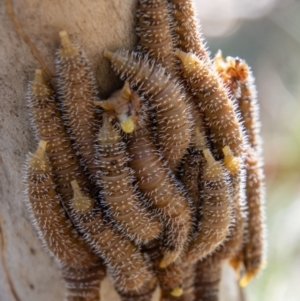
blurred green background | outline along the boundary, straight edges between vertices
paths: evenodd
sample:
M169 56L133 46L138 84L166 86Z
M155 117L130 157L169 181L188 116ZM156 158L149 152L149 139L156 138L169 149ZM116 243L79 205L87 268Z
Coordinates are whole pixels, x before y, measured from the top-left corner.
M223 56L238 56L246 60L251 67L256 80L261 117L266 181L266 187L267 247L267 267L246 287L246 301L264 300L281 301L300 301L300 295L300 1L290 0L265 0L261 1L249 0L196 0L198 14L209 49L213 57L219 48L223 51Z

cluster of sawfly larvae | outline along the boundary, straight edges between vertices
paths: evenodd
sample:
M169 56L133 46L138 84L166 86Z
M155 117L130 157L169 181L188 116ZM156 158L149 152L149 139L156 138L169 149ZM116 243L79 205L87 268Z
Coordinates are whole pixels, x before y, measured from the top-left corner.
M115 52L105 51L104 55L111 63L112 67L124 82L123 88L115 92L105 101L97 97L97 85L90 65L81 47L73 43L65 31L60 32L61 45L56 54L56 72L58 83L55 92L41 70L36 70L35 77L28 87L28 103L35 133L39 144L35 153L30 153L27 158L25 178L29 208L33 222L46 249L57 263L66 286L66 300L73 301L85 300L92 301L99 300L100 284L107 271L122 300L149 301L158 285L161 290L161 300L201 301L217 301L223 262L231 262L243 287L261 269L264 259L263 202L263 179L256 94L252 74L244 60L229 57L224 60L220 51L212 61L197 26L192 0L139 0L137 12L137 33L139 41L136 51L119 50Z

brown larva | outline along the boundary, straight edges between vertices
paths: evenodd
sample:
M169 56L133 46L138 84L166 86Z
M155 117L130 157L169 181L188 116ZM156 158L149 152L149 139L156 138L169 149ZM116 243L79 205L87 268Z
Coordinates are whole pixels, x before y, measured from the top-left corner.
M211 133L210 137L210 141L214 144L213 147L216 148L216 154L218 158L222 158L222 148L227 145L229 146L235 156L242 156L244 149L244 140L240 124L236 114L234 106L228 96L227 92L217 74L207 68L205 64L195 55L191 53L187 53L177 50L176 54L182 62L182 69L184 74L194 93L198 96L200 106L204 112L207 125Z
M102 213L96 208L93 200L89 197L83 198L79 186L86 190L89 185L84 179L83 173L79 166L75 155L72 150L69 139L65 132L62 124L58 117L48 120L44 119L45 115L38 110L42 106L47 107L53 104L53 92L44 80L40 71L37 71L35 79L30 86L30 92L29 94L31 107L34 118L38 117L38 120L53 126L55 130L51 131L51 135L45 137L49 140L46 150L46 155L50 161L57 185L58 191L63 197L64 206L77 228L86 233L85 236L92 247L106 260L115 281L120 290L134 291L139 287L143 286L151 272L146 269L147 265L140 252L129 240L122 237L119 232L115 230L110 225L102 224L109 221L103 221ZM112 246L115 246L115 250L112 250L112 256L107 248L107 243L103 231L108 237ZM76 186L80 197L74 199L72 184ZM137 261L135 268L128 268L132 271L132 275L126 275L128 267L128 265L134 267L133 261ZM124 263L120 264L115 262L119 256L125 256ZM87 221L85 223L83 217L77 212L82 212L88 210L84 217ZM42 133L38 123L36 123L38 134ZM73 202L72 207L69 201L73 198ZM119 246L122 251L117 252ZM94 234L97 238L93 239ZM84 198L84 202L80 201Z
M200 301L219 301L219 285L221 277L221 270L222 266L220 260L214 260L215 257L209 256L204 259L199 261L196 265L195 289L195 300Z
M122 140L120 133L112 124L107 113L103 113L103 124L98 134L98 147L97 156L99 168L98 178L100 184L103 189L103 198L113 219L117 222L118 229L122 232L138 242L146 243L158 237L162 229L161 221L152 213L146 208L145 201L142 204L142 195L139 196L133 185L133 179L130 168L127 166L128 158L126 152L126 147Z
M234 267L239 268L240 263L243 262L246 273L244 277L241 281L242 286L246 285L249 280L258 273L262 265L264 252L263 208L262 207L264 197L263 184L263 172L261 167L260 152L260 142L258 116L258 105L256 97L256 90L253 84L254 80L247 64L242 60L237 58L227 57L225 62L220 51L215 58L215 67L220 74L224 82L229 88L232 94L235 95L244 125L246 135L248 139L248 144L245 157L246 181L246 196L248 211L247 209L246 226L244 236L244 243L243 248L235 259L230 262Z
M183 285L182 287L183 293L180 297L179 300L182 301L191 301L195 300L195 288L196 268L196 264L189 264L183 263L182 266L184 278L183 276Z
M66 32L60 32L61 46L57 53L56 66L56 72L58 76L59 95L62 101L65 120L70 130L70 133L75 142L75 145L83 161L84 166L88 168L88 172L92 175L92 180L95 180L95 174L97 171L97 167L95 163L95 151L94 147L97 127L95 122L96 112L96 108L93 103L96 99L95 79L92 73L88 60L82 50L71 42Z
M46 154L47 158L49 159L57 188L57 190L61 196L64 206L68 210L70 210L68 203L72 196L71 180L77 179L81 187L88 189L89 185L80 165L73 149L72 150L71 142L67 134L59 112L57 108L54 93L51 87L45 80L41 70L36 70L35 76L34 80L30 83L28 91L28 102L29 104L34 126L39 139L43 139L47 141Z
M105 56L110 60L115 71L132 84L139 87L139 91L145 94L155 111L155 115L157 136L157 141L162 151L164 156L172 170L176 169L190 142L191 133L190 128L190 119L186 103L178 85L171 80L165 74L163 69L154 66L144 59L139 58L136 54L125 51L118 51L114 53L105 52Z
M195 234L193 239L189 244L183 258L184 262L186 260L191 263L193 263L203 258L208 254L214 251L224 240L227 235L231 221L230 214L232 203L229 187L228 177L221 163L215 160L209 150L205 149L203 152L207 163L204 167L202 179L201 204L201 211L199 229Z
M206 62L209 67L210 61L209 54L205 46L204 40L201 34L200 26L197 23L193 1L191 0L167 0L170 4L170 9L171 15L173 19L173 24L174 32L176 36L176 47L185 52L193 53L199 57L202 61Z
M45 248L58 263L67 289L67 295L66 297L68 301L77 300L84 297L84 300L94 301L99 300L99 289L100 283L105 275L105 268L99 257L94 254L86 245L82 238L78 234L73 227L70 220L66 216L59 203L59 198L55 191L55 187L51 176L49 164L45 157L45 150L46 142L41 140L36 153L28 155L26 170L26 183L29 202L28 206L34 226L37 230Z
M95 252L101 256L104 260L112 277L115 286L118 291L127 294L136 294L148 283L152 281L153 275L151 271L149 263L146 261L141 252L129 239L121 235L121 233L113 227L92 199L86 194L82 192L75 179L72 183L74 194L71 202L74 208L75 222L82 230L86 239L93 248Z
M137 34L138 34L142 52L146 54L149 58L153 58L156 62L166 69L166 73L172 73L174 70L174 63L173 42L170 25L169 23L167 2L164 0L140 0L137 17L138 17L138 23Z
M146 106L144 104L140 110L140 115L135 121L134 131L127 136L127 142L126 147L131 159L128 164L134 171L134 175L136 179L138 187L153 208L162 215L165 227L162 251L164 255L161 265L162 268L175 261L180 254L187 239L188 233L191 226L191 214L187 199L181 188L166 166L163 162L151 135L149 131L149 120L142 120L145 113ZM111 102L111 107L118 106L119 108L121 100L130 106L131 102L137 103L141 102L139 95L135 92L132 92L126 83L122 90L119 91L119 101L117 101L117 92Z

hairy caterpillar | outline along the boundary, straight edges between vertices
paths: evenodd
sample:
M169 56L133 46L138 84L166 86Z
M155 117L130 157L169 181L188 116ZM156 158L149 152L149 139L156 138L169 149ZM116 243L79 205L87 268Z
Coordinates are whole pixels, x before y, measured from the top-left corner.
M103 124L98 134L98 146L97 157L100 170L98 177L100 184L103 188L103 197L108 207L113 219L117 222L118 228L123 233L128 235L136 241L145 243L158 237L162 229L162 225L159 219L145 207L145 202L142 204L142 196L137 193L132 184L133 179L131 175L131 171L127 165L128 160L124 144L121 137L120 132L116 130L110 121L107 113L103 113Z
M55 186L51 176L49 164L45 157L45 152L46 142L41 140L37 151L33 154L29 154L27 159L26 174L26 182L28 197L29 199L28 206L34 226L37 230L45 248L59 265L61 273L64 279L67 290L67 294L66 298L68 301L79 300L79 298L85 298L84 300L94 301L99 300L100 281L105 277L105 268L100 258L89 249L73 227L70 220L66 216L59 203L59 198L55 191Z
M129 239L121 235L121 233L114 228L103 214L92 199L86 194L82 192L76 180L72 181L73 195L71 202L74 208L75 222L82 230L86 239L93 248L95 252L101 256L104 260L113 279L114 284L117 290L124 294L137 294L150 281L152 281L153 275L151 271L149 263L146 261L138 247L133 244Z
M69 215L76 226L80 231L85 233L85 236L91 246L106 260L112 275L121 290L135 290L143 285L150 273L145 267L147 264L138 249L127 239L123 238L119 232L115 230L109 225L107 225L108 221L103 221L102 214L92 199L88 197L82 202L81 197L73 199L73 204L69 204L73 196L73 190L72 183L77 183L80 197L82 193L79 188L79 186L83 188L86 193L89 185L86 181L82 181L84 175L79 167L78 162L73 152L68 138L60 122L59 118L52 118L47 124L54 126L55 130L51 131L51 135L46 137L49 141L46 150L46 155L49 159L55 178L59 192L63 197L64 205ZM39 113L40 106L48 108L48 104L53 110L53 92L43 79L40 71L36 71L36 76L30 87L30 98L33 115L38 117L41 116L40 121L44 119L44 114ZM117 248L110 255L103 230L110 241L110 245L117 247L119 246L122 251L117 252ZM124 253L129 257L121 264L115 263L116 259ZM136 269L129 268L130 272L132 269L132 275L126 275L128 267L137 261ZM82 211L84 207L84 212L88 210L83 217L78 212ZM35 124L40 135L39 123ZM82 221L84 216L87 222ZM56 124L60 125L59 130ZM93 238L93 235L98 238ZM103 240L101 238L103 233Z
M208 148L203 151L207 163L204 167L201 200L201 213L199 230L195 234L194 238L189 244L182 260L187 260L188 262L193 263L203 258L208 254L214 251L224 240L228 232L229 226L231 222L230 213L232 204L227 176L220 162L215 161Z
M167 0L170 4L170 9L173 20L173 26L175 35L177 36L176 41L176 47L185 52L193 53L196 55L210 67L210 61L209 54L205 46L203 37L201 36L201 32L196 20L195 13L194 5L192 0Z
M46 155L50 162L57 189L62 199L63 203L69 214L70 209L68 203L72 196L71 180L77 179L81 187L88 189L89 185L87 180L83 173L71 144L71 142L67 134L59 112L57 108L54 93L51 87L45 80L41 70L36 70L34 79L30 84L28 88L28 101L33 120L34 125L39 139L43 139L47 141L46 151Z
M216 152L217 158L222 158L222 148L227 145L229 146L235 156L242 156L244 149L244 144L242 131L233 105L228 97L227 92L217 76L210 70L206 66L197 56L191 53L187 53L177 50L176 54L182 62L182 68L184 75L191 86L194 92L199 98L200 105L205 115L206 122L211 132L210 141L214 144L214 148L217 148Z
M138 20L137 34L139 38L142 52L146 54L149 58L153 58L156 62L166 69L166 73L172 73L174 68L174 64L173 41L171 33L170 22L168 15L168 11L167 2L164 0L140 0L137 14Z
M245 158L246 180L246 196L248 211L247 209L246 226L244 236L244 244L242 249L236 258L232 259L231 263L234 267L239 268L240 263L243 262L246 273L240 284L244 287L252 277L256 275L262 266L264 246L263 215L263 210L262 206L264 197L263 186L263 177L262 164L260 158L260 143L258 116L258 105L256 97L256 92L254 84L254 80L247 64L242 60L237 58L227 57L225 62L220 51L215 58L215 67L220 74L225 84L229 86L230 91L235 95L241 114L249 144L247 148Z
M195 289L195 300L200 301L219 301L219 284L221 277L221 267L222 269L221 261L217 260L212 256L209 256L204 259L199 261L196 265Z
M139 91L143 92L156 112L155 120L156 118L157 141L162 150L164 156L172 170L176 169L190 142L191 135L188 109L180 90L179 86L172 81L164 74L164 70L156 67L145 60L140 58L136 54L125 51L119 51L112 53L107 51L104 55L110 60L115 71L128 81L130 84L139 86Z
M195 264L191 264L183 263L182 266L184 278L183 276L183 287L182 285L183 293L178 300L182 301L191 301L195 300L195 284L196 270L196 266Z
M165 267L176 260L180 254L187 239L189 230L191 226L191 215L188 202L181 188L177 183L162 161L148 129L148 121L144 121L144 126L142 118L136 120L135 129L127 138L127 149L131 159L128 165L135 171L134 175L137 181L137 185L148 201L151 206L157 210L162 216L165 227L164 232L163 245L161 246L164 256L161 262L160 266ZM135 103L140 99L137 93L131 92L129 86L126 84L120 92L120 99L128 98L127 103L133 99ZM118 105L114 99L110 106Z
M95 163L95 137L97 126L95 119L96 115L96 108L93 103L96 99L95 79L92 73L88 60L82 50L71 42L66 32L60 32L61 43L61 47L57 53L56 66L56 72L58 76L59 95L63 105L64 117L69 128L76 147L83 161L84 166L87 167L89 172L92 176L92 180L95 180L95 175L97 171L97 167Z

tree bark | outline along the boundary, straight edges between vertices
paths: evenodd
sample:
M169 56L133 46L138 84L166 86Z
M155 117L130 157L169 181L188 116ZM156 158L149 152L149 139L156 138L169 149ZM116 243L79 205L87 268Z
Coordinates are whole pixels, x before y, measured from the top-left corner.
M133 49L136 43L135 22L136 0L62 0L13 0L13 8L23 30L35 46L43 61L41 66L24 40L17 32L5 8L5 0L0 1L0 58L1 62L0 77L0 160L0 223L0 248L0 301L42 301L63 300L64 290L57 268L54 262L43 250L36 233L29 220L29 216L25 207L22 178L22 167L27 153L34 150L37 144L30 129L25 97L27 82L32 79L36 68L42 68L51 76L51 80L55 83L54 70L54 55L59 43L58 31L66 30L74 41L83 46L95 72L98 81L100 97L108 97L110 93L122 85L110 68L109 63L103 56L103 49L114 50L120 48ZM110 283L106 278L102 286L101 292L102 300L116 301L118 298Z

